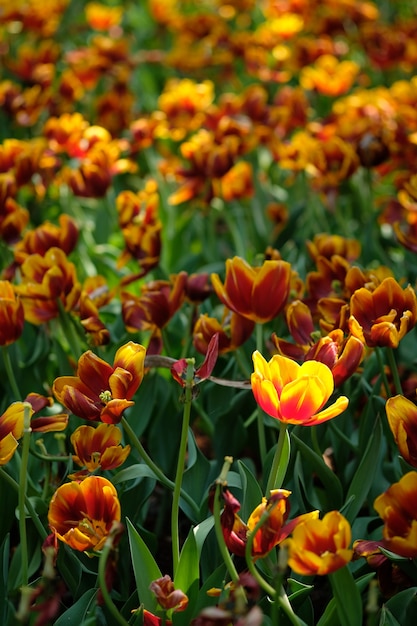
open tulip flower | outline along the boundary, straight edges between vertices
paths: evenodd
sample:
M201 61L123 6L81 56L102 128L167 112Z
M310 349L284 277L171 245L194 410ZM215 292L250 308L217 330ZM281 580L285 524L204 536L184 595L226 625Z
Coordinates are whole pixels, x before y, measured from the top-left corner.
M278 315L285 305L290 291L291 271L291 265L287 262L280 260L266 260L261 267L251 267L243 258L235 257L226 261L226 276L224 285L217 274L212 274L211 278L214 289L221 302L232 311L258 323L264 323L273 319Z
M103 477L97 476L91 476L80 482L74 481L61 485L54 494L51 500L48 513L48 522L51 529L59 539L75 550L91 552L100 552L110 532L114 522L120 522L121 516L121 508L116 489L110 481Z
M374 346L397 348L401 339L413 328L417 320L417 299L414 289L409 285L404 289L391 277L386 277L372 292L364 287L354 291L350 301L350 312L349 327L352 334L362 340L369 348Z
M292 537L286 540L282 545L288 549L289 556L288 565L299 574L307 576L329 574L339 569L352 560L353 550L349 548L351 540L351 530L349 522L337 511L331 511L321 519L308 519L297 525L292 533Z
M53 385L53 392L56 397L70 412L79 417L92 421L100 421L112 424L120 422L123 411L134 404L131 399L137 390L143 379L144 369L145 349L142 345L132 342L128 342L117 350L114 360L113 367L91 351L87 351L80 357L76 376L64 376L56 378Z
M274 355L268 363L259 352L255 351L253 355L254 371L251 376L251 383L256 402L268 415L288 424L294 424L310 426L320 424L337 416L347 408L349 402L347 397L341 396L331 405L323 409L334 390L334 381L332 373L328 366L318 361L310 360L300 365L291 359L280 355Z
M93 426L83 425L77 428L71 436L71 442L74 448L75 454L73 457L74 462L81 466L85 467L89 472L93 472L100 468L103 470L109 470L118 467L124 463L130 452L130 445L124 446L121 445L122 434L119 428L113 424L105 424L101 423L95 429Z

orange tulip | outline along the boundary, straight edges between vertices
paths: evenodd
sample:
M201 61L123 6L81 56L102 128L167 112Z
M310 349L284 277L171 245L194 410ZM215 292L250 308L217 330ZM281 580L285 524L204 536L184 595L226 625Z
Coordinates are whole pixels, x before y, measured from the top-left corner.
M261 504L256 507L249 517L247 524L239 517L238 512L240 508L240 503L227 488L223 492L224 508L221 515L221 526L226 545L231 552L238 556L245 556L248 533L252 532L266 510L270 514L255 536L252 545L252 556L256 559L266 556L273 548L287 538L297 524L306 519L315 518L319 515L317 510L288 520L290 505L288 499L291 494L289 490L281 489L272 490L269 498L263 498Z
M83 425L77 428L71 436L71 442L74 448L75 452L73 459L75 463L86 468L90 472L95 472L97 469L108 470L116 468L123 464L127 458L131 449L129 445L123 447L121 444L122 434L120 430L115 424L98 424L97 428L87 425Z
M268 363L259 352L255 350L253 354L254 370L251 376L251 384L256 401L267 414L285 423L310 426L322 423L337 416L348 407L348 398L341 396L327 408L323 409L334 390L334 380L331 370L323 363L311 360L305 362L301 365L286 357L279 355L274 355Z
M0 417L0 466L5 465L12 457L18 445L18 440L23 436L24 422L24 417L25 403L21 402L13 402Z
M329 574L339 569L352 560L353 550L349 548L351 540L351 529L348 521L337 511L331 511L321 519L310 518L298 524L292 532L292 537L284 541L282 546L288 549L288 564L296 573L307 576Z
M60 248L52 247L42 256L37 253L29 255L21 266L22 282L16 286L16 291L22 298L26 320L37 325L59 316L59 300L66 311L72 310L77 304L81 289L78 281L74 264L68 261L66 254Z
M110 481L100 476L91 476L80 482L74 481L61 485L54 494L51 500L48 513L48 522L51 529L61 541L78 551L99 552L102 548L109 534L114 522L120 522L121 516L121 508L116 489Z
M412 466L417 467L417 408L416 404L407 398L401 395L397 395L388 399L386 405L386 412L390 428L394 436L395 441L403 458Z
M24 324L24 312L23 305L19 297L16 296L15 291L12 285L9 281L0 281L0 346L6 346L16 341L22 335Z
M179 589L175 589L174 584L168 574L158 579L152 581L149 588L155 595L160 606L165 610L174 610L174 612L180 612L186 610L189 600L185 593Z
M145 348L139 344L129 342L117 350L112 366L100 358L91 351L87 351L80 357L76 376L64 376L56 378L53 384L53 392L57 399L72 413L84 419L114 424L120 421L123 411L134 404L131 399L137 390L143 379L144 370Z
M416 506L417 496L417 471L411 471L403 476L398 482L392 485L374 501L374 507L384 522L383 535L384 541L379 544L396 554L409 558L413 558L417 557L417 510Z
M350 310L349 327L352 334L360 339L369 347L386 346L394 348L398 347L400 341L414 326L417 320L417 298L414 290L409 284L404 290L393 277L386 277L372 292L364 287L356 290L350 300Z
M218 297L226 307L244 317L258 323L264 323L273 319L279 314L286 304L290 290L291 272L291 265L283 260L266 260L261 267L252 267L244 260L237 256L226 261L226 276L224 285L217 274L212 274L211 278L214 289Z

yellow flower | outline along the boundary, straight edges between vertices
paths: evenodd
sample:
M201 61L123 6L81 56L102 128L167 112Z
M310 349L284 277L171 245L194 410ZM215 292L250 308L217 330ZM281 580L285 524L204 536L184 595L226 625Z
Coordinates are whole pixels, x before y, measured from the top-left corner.
M291 359L280 355L274 355L268 363L259 352L255 350L253 354L254 371L251 376L251 384L256 401L267 414L285 423L311 426L322 423L337 416L347 408L349 402L347 397L341 396L327 408L323 409L334 390L334 380L330 368L323 363L312 360L304 362L301 366Z

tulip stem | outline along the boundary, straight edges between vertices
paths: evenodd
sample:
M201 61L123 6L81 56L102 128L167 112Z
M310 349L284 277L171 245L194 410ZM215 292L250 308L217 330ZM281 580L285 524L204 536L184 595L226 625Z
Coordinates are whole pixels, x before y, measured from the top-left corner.
M27 496L25 498L25 507L29 514L37 530L39 535L42 540L46 539L48 534L41 522L38 514L35 510L31 502ZM13 478L0 466L0 474L15 490L19 495L21 488L18 482Z
M276 601L294 626L300 626L303 624L294 612L290 603L287 595L282 585L279 585L280 589L278 591L265 580L256 567L252 555L252 548L254 539L257 533L266 522L270 516L277 502L275 502L263 512L259 520L253 529L248 535L245 551L245 558L249 571L261 587L276 604Z
M173 499L171 511L171 533L172 545L173 567L173 576L175 581L175 575L177 571L180 556L179 537L179 506L185 462L185 458L187 449L188 434L190 419L194 380L195 361L192 357L186 360L187 365L186 369L184 389L184 403L181 435L173 495Z
M8 346L2 346L3 358L6 372L9 383L15 400L21 400L22 398L17 382L12 365L9 351Z
M175 487L175 483L169 479L150 457L145 450L137 436L124 416L121 421L124 429L127 434L132 445L137 451L145 463L151 470L162 484L173 491ZM181 489L181 496L183 499L190 507L197 519L200 513L199 508L195 502L187 492Z
M120 613L114 603L107 588L106 579L106 567L108 558L110 553L113 549L113 538L111 533L107 539L100 554L98 570L98 578L99 586L105 605L115 622L121 626L129 626L129 624Z
M22 578L21 583L22 587L27 586L29 577L28 572L29 565L27 543L26 514L26 507L27 473L29 454L31 428L30 424L31 416L31 404L24 402L24 423L23 436L21 464L19 476L18 508L19 512L19 526L21 557L21 570Z
M387 397L389 397L392 395L387 376L385 369L385 365L382 356L380 347L376 347L375 350L383 383L386 391Z
M402 387L398 370L397 362L394 353L393 348L388 346L386 349L388 359L388 363L390 368L394 383L396 393L402 396Z
M264 418L264 414L260 406L258 404L257 409L257 422L258 436L260 459L263 466L266 456L266 440ZM263 328L262 324L258 323L256 325L256 349L260 352L262 352L263 342Z
M280 471L280 465L282 453L285 441L288 437L287 428L287 424L284 422L280 422L280 427L278 441L273 460L267 484L266 491L266 497L269 497L271 490L275 489L280 488L281 484L279 484L282 481L278 481L278 475Z
M213 504L213 512L215 532L220 552L225 565L232 581L239 588L241 588L239 584L239 576L225 542L221 524L221 516L220 505L221 491L227 484L226 478L232 462L232 457L225 457L225 461L220 475L216 481L216 486Z

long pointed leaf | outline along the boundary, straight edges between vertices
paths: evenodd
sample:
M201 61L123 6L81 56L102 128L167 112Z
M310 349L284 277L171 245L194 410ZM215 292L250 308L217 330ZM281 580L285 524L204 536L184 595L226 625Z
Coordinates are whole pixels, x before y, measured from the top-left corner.
M126 518L130 547L131 557L139 601L148 611L155 612L157 602L154 593L150 591L149 586L152 581L162 577L161 572L152 554L143 540L129 519Z

